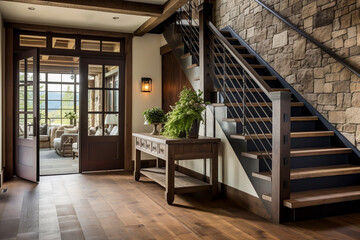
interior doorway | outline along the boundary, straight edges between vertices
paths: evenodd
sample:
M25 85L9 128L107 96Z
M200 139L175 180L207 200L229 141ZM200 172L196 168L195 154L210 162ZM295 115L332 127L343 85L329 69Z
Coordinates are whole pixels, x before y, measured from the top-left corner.
M39 166L40 176L48 175L67 174L79 173L79 146L80 99L80 88L79 57L71 56L48 55L40 54L39 89L39 119L38 123L39 129Z

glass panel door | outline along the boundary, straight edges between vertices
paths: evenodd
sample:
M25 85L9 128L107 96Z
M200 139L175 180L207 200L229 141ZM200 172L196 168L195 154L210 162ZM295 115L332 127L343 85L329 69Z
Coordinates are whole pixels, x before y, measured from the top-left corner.
M81 102L87 105L81 108L81 117L85 120L81 122L81 161L82 171L122 169L124 164L123 157L123 144L124 138L123 134L124 102L123 98L124 92L124 62L120 60L103 60L82 59L80 64L81 78L80 88L81 94Z
M35 49L16 55L15 58L17 70L16 79L16 130L17 133L16 138L16 162L15 160L16 176L35 182L39 181L38 174L38 145L37 141L38 131L37 123L38 109L38 59L38 49Z

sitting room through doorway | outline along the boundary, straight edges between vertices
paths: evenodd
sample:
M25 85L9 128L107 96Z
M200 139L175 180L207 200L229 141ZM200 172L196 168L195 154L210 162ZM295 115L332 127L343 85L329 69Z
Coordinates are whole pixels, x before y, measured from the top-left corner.
M80 80L79 69L79 57L50 55L40 55L40 82L39 86L40 110L39 128L40 134L39 142L40 152L40 175L70 174L79 172L78 146L79 132L79 84Z

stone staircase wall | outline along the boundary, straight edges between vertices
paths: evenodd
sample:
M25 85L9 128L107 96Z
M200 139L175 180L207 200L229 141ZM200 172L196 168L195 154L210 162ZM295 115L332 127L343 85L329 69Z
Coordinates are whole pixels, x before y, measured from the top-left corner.
M219 29L230 26L281 75L301 94L351 142L360 149L360 78L355 75L296 32L291 29L253 0L217 0L215 12L216 25ZM295 24L354 65L360 70L360 2L355 0L268 0L264 2Z

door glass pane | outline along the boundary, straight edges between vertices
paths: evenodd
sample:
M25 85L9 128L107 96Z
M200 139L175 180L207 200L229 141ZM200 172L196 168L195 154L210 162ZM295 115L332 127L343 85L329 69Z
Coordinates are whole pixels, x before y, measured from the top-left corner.
M103 41L102 42L102 51L105 52L114 52L119 53L120 51L120 42Z
M61 82L61 74L48 74L48 81L51 82Z
M102 88L102 65L89 65L88 68L88 87L91 88Z
M88 114L88 136L102 136L103 134L102 125L103 127L102 118L103 118L103 114Z
M33 114L25 114L27 115L27 119L26 124L27 134L26 138L28 139L32 139L34 135L34 129Z
M20 86L19 89L19 111L21 112L25 111L25 94L24 90L25 88L24 86Z
M92 51L100 51L100 41L96 40L92 40L82 39L81 42L81 50Z
M47 81L46 80L46 74L44 73L40 73L40 80L38 81L43 82Z
M24 138L25 131L23 130L25 130L24 125L25 125L24 114L19 114L19 126L18 137L23 138Z
M27 91L26 89L27 95L27 107L26 111L31 112L32 112L34 107L33 96L34 92L33 91L33 85L32 87L31 85L26 87Z
M33 57L29 58L27 60L27 82L29 83L33 82L33 78L34 72L33 74L34 68L34 64Z
M48 113L48 118L53 119L51 120L56 119L61 119L61 110L50 110L49 108Z
M106 114L105 116L104 125L105 129L104 130L104 134L108 136L114 136L118 135L118 114Z
M101 112L102 110L102 90L88 90L88 111L91 112Z
M117 66L105 66L105 87L108 88L118 88L119 86L119 67Z
M33 47L46 48L46 36L42 36L28 35L20 35L20 41L19 45L25 47Z
M73 83L75 80L75 74L62 74L62 82L67 83Z
M118 90L105 90L105 112L117 112L119 111L118 104L118 94L119 94Z
M20 60L19 63L19 83L22 84L25 82L25 60Z
M75 39L70 38L66 38L54 37L52 39L52 48L63 49L71 49L71 50L75 49Z

